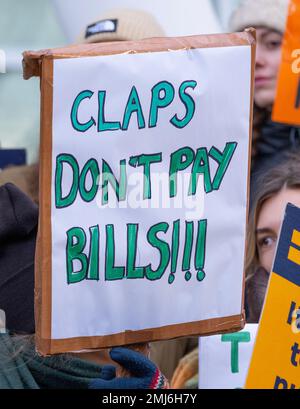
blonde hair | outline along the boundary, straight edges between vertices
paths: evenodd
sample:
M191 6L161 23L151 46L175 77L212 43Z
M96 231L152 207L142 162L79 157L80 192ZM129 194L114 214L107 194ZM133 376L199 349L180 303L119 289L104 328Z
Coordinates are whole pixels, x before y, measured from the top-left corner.
M257 180L256 192L254 194L254 200L251 212L250 213L247 231L247 247L245 268L246 270L246 281L252 277L259 266L258 252L256 240L256 227L260 211L265 201L273 197L283 189L286 188L293 189L300 188L300 151L297 153L295 152L287 154L283 162L268 171Z

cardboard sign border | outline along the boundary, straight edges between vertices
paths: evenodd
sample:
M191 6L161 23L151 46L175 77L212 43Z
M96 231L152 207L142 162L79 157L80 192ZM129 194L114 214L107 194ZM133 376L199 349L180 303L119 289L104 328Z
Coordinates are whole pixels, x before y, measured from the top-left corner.
M251 46L252 62L249 141L249 158L251 158L252 124L253 110L253 90L255 59L256 35L254 29L248 29L241 33L208 35L173 38L161 38L149 39L133 42L125 42L103 43L84 45L76 45L68 47L36 52L25 52L23 62L24 78L28 79L32 76L41 76L41 132L40 155L40 213L35 262L35 298L36 348L41 355L47 355L84 350L91 350L138 343L171 339L186 336L193 336L210 335L242 330L245 324L244 301L244 285L241 303L241 314L233 316L167 326L136 331L125 331L121 333L111 335L60 339L51 339L52 286L51 227L51 180L52 158L52 127L53 105L53 63L54 59L104 55L138 53L180 50L199 48L241 46ZM248 199L247 208L249 205L249 192L250 160L249 160L247 193Z

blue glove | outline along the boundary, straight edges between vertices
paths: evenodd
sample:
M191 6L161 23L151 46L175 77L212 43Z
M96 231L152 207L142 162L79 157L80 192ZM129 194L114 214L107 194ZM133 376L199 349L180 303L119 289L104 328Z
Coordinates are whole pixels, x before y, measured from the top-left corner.
M101 373L101 378L94 379L90 382L89 387L91 389L168 389L168 381L152 361L151 361L141 353L122 347L115 347L110 352L111 358L119 364L131 374L131 377L116 377L116 368L111 365L103 366Z

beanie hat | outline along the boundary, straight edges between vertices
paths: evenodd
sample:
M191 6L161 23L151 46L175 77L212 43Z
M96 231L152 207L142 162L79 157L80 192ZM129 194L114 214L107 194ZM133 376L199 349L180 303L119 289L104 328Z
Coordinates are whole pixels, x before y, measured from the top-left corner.
M13 184L9 183L0 186L0 310L4 312L6 321L6 329L12 332L19 333L34 333L35 329L34 320L34 264L35 248L38 220L38 208L35 203Z
M265 27L276 30L283 33L285 30L288 7L289 0L242 0L241 4L234 12L231 17L229 24L230 31L234 32L243 30L247 27Z
M121 9L115 9L107 12L100 16L98 20L87 26L85 31L77 41L81 43L93 43L115 41L138 40L146 38L166 36L162 28L153 16L149 13L141 10Z

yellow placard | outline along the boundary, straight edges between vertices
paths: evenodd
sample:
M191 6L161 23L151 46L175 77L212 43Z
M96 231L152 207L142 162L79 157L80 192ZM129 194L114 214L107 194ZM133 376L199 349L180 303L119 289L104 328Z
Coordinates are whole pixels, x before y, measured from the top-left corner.
M300 389L300 257L300 209L288 203L286 209L271 276L254 348L245 386L248 389Z
M251 389L300 389L300 333L296 326L296 312L300 305L300 294L299 287L278 275L273 273L270 282L267 301L265 305L263 315L259 329L245 387Z

